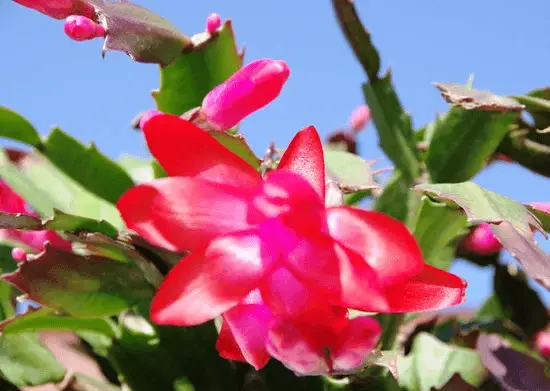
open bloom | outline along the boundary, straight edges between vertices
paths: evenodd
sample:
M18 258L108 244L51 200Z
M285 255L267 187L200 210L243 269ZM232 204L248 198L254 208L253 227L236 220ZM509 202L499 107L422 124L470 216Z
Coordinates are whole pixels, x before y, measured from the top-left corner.
M81 15L89 18L93 18L95 11L93 6L84 0L13 0L17 3L29 8L34 9L46 15L56 19L64 19L71 15Z
M71 244L60 237L56 232L44 230L42 231L23 231L7 229L5 230L0 230L0 237L15 240L25 245L30 249L38 252L42 250L45 242L48 241L54 246L58 248L71 249ZM29 208L25 201L4 182L0 180L0 211L6 213L15 214L20 213L38 217L36 213ZM15 253L21 254L21 250Z
M252 292L238 305L223 315L223 323L217 343L217 347L222 357L233 360L248 362L257 369L263 368L272 355L296 373L302 375L315 375L348 372L360 367L374 348L381 333L381 328L377 321L367 316L358 317L350 320L346 309L333 306L328 306L304 313L294 318L288 318L272 313L262 299L258 290Z
M462 303L466 284L459 277L424 264L420 249L412 236L403 224L383 214L349 207L325 208L325 172L322 147L318 134L312 126L298 133L281 159L278 168L264 178L250 165L229 151L200 128L175 116L160 115L151 119L144 128L148 146L170 177L133 187L116 204L127 225L153 243L175 250L193 251L171 270L156 294L151 307L151 319L159 324L188 325L200 324L234 308L253 290L258 289L271 312L285 317L297 317L306 312L331 305L373 312L401 312L431 310Z
M237 125L242 119L265 106L275 99L280 93L289 76L290 71L286 63L282 61L269 59L259 59L248 64L239 70L227 80L216 87L206 95L202 103L201 113L209 124L218 130L227 130Z

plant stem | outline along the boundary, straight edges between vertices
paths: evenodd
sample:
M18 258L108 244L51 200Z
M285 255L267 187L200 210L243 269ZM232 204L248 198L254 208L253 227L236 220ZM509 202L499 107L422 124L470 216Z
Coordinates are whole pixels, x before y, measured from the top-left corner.
M405 318L405 314L390 314L385 317L383 325L384 325L384 331L381 339L382 343L381 350L393 350L397 348L397 338L399 329Z

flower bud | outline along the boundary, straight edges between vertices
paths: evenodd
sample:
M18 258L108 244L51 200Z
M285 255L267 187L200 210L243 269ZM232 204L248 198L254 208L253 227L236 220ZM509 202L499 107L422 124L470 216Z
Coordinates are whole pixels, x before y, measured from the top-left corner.
M367 124L371 119L371 113L369 107L366 105L361 105L356 108L352 113L350 117L350 124L353 131L357 133L361 131Z
M25 250L21 248L13 248L11 252L12 258L17 262L23 262L27 261L27 254Z
M534 338L534 343L536 350L540 352L544 357L549 358L550 358L550 332L545 330L542 330L537 333Z
M209 34L213 34L214 33L220 28L221 24L221 19L219 15L215 13L211 13L213 14L209 15L206 21L206 30Z
M473 253L481 255L490 255L494 254L498 252L502 249L502 245L494 235L489 224L485 223L474 228L466 238L463 243L465 248Z
M99 37L104 37L106 33L102 25L96 23L92 20L83 16L71 15L66 19L64 27L65 32L68 37L76 41L83 41L88 40Z
M91 18L95 15L95 8L85 0L13 0L17 3L28 8L30 8L56 19L64 19L72 15L79 15Z
M242 68L227 80L208 93L202 102L201 113L206 120L215 128L220 131L232 128L248 115L264 107L276 98L280 93L289 76L290 70L285 62L271 59L261 59L252 62Z

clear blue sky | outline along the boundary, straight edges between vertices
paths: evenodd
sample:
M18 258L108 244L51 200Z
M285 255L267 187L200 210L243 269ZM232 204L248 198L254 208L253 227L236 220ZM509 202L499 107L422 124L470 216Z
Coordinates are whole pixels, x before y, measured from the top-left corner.
M384 67L392 66L396 86L405 107L413 116L415 125L419 126L433 119L436 112L445 112L448 107L431 83L437 81L465 82L471 72L475 72L475 87L503 94L518 94L550 84L549 0L535 0L519 2L509 0L460 1L440 0L407 1L399 0L355 0L381 54ZM124 152L146 156L147 152L140 135L130 129L129 123L136 113L155 107L149 92L158 86L157 66L134 63L123 54L110 52L101 60L101 40L78 43L70 40L63 34L63 22L54 20L6 0L0 0L0 104L16 110L30 119L41 132L46 133L52 125L58 125L83 141L94 141L102 151L115 158ZM273 138L279 146L285 146L296 131L307 125L314 124L323 136L346 123L350 111L363 100L360 85L366 78L339 31L329 0L244 1L210 0L195 1L140 0L136 2L168 18L189 36L203 31L206 17L213 11L233 20L239 44L246 45L246 61L266 57L286 60L291 68L291 76L280 98L268 107L250 117L243 123L242 131L260 155ZM550 200L550 181L519 167L498 163L474 179L483 186L522 202ZM491 279L489 272L459 262L452 270L470 281L466 306L479 305L490 291ZM360 136L362 156L370 159L382 157L373 127ZM550 244L544 243L545 250L550 251Z

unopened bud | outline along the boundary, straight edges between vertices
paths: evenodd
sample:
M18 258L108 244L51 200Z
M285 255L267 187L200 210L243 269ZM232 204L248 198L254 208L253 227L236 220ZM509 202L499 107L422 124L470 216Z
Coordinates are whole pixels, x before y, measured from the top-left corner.
M232 128L248 115L260 109L268 104L278 96L289 76L290 70L286 63L282 61L267 59L261 59L252 62L239 70L227 80L208 93L202 102L201 113L210 124L218 130L227 130Z
M215 13L211 13L213 14L209 15L206 21L206 30L209 34L213 34L214 33L220 28L221 24L221 19L219 15Z
M65 32L68 37L76 41L83 41L105 36L106 32L103 26L84 16L71 15L66 19L64 27Z
M485 223L474 228L466 238L463 243L465 248L473 253L481 255L491 255L497 253L502 249L502 245L494 235L489 224Z
M11 252L12 258L17 262L23 262L27 261L27 254L25 250L21 248L13 248Z
M549 358L550 358L550 332L545 330L541 331L540 331L535 335L534 339L534 343L536 350L540 352L544 357Z
M366 105L361 105L356 108L352 113L350 117L350 124L353 131L357 133L361 131L367 124L371 119L371 113L369 107Z

